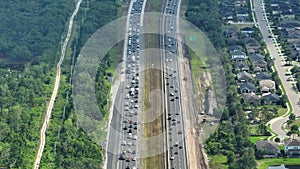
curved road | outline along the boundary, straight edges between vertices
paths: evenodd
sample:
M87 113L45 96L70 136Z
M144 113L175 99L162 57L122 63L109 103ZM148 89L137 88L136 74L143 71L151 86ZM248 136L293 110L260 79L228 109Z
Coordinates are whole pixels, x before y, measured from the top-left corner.
M274 61L274 65L276 69L284 87L286 91L286 94L290 102L292 107L292 112L297 116L295 117L300 116L300 108L298 102L299 94L296 93L293 88L292 83L286 80L290 77L285 75L287 67L282 66L285 64L283 60L285 60L278 54L281 53L281 52L275 39L269 24L268 20L265 15L265 10L264 5L261 5L263 1L261 0L253 0L253 11L255 12L256 16L257 24L260 30L266 44L271 57L271 58L275 59ZM271 126L272 131L276 133L281 140L282 140L287 137L286 132L282 129L282 125L288 120L288 116L285 117L283 116L273 119L268 122ZM269 38L269 35L271 35L271 38Z
M61 65L64 59L66 51L66 48L69 42L71 35L73 26L74 18L77 14L82 0L78 0L76 7L70 19L69 24L67 35L67 36L63 44L63 46L61 50L61 56L59 61L57 65L56 78L54 87L49 104L48 105L46 114L42 128L40 134L40 143L38 151L34 165L34 169L38 169L40 165L40 163L44 148L46 140L46 135L45 135L49 121L51 116L52 110L54 103L59 87L60 78L61 70Z

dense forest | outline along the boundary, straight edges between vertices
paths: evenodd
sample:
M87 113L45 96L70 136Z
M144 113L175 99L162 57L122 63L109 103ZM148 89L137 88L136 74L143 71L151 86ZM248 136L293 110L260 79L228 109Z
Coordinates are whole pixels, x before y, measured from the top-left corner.
M12 0L8 1L0 1L0 14L1 18L0 23L0 30L1 34L0 39L0 58L10 59L14 61L27 61L39 56L45 55L49 61L56 56L56 48L60 47L58 43L60 43L61 35L65 30L65 26L67 19L68 19L75 4L74 1L56 0L55 1L51 0Z
M74 1L50 0L11 0L11 1L0 1L1 28L0 45L0 150L0 168L32 168L39 143L39 134L46 110L46 106L50 98L52 92L55 75L55 64L60 53L60 41L66 32L68 20L75 5ZM41 164L41 168L100 168L102 160L102 149L88 137L78 124L72 105L71 86L69 82L71 63L71 56L66 56L62 70L63 74L59 91L47 133L47 140ZM89 36L106 23L111 20L117 17L117 8L120 6L115 1L107 0L89 0L89 6L87 1L83 1L80 11L77 17L75 26L80 27L79 41L76 44L73 37L69 51L72 51L71 46L80 49L83 45ZM104 83L105 77L99 76L98 83L108 89L109 85ZM99 100L99 104L102 105L107 103ZM68 55L73 55L69 52Z
M219 155L223 155L227 156L227 164L230 169L251 169L256 168L256 165L254 153L254 147L250 140L244 113L243 112L239 97L236 90L232 90L232 86L236 86L234 77L232 71L232 67L230 63L230 59L224 55L223 57L224 69L226 74L227 90L227 98L226 107L223 114L219 128L206 142L206 151L210 156ZM185 15L187 19L198 27L207 34L207 35L219 52L223 54L223 49L225 46L224 39L222 33L222 25L219 14L219 0L189 0L188 7Z

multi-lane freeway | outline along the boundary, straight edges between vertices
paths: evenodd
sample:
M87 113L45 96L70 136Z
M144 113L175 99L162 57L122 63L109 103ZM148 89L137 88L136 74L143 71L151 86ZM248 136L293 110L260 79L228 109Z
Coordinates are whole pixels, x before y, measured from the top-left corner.
M141 50L143 47L143 37L141 33L142 31L142 16L145 5L145 0L133 0L130 4L127 20L126 31L124 42L124 56L123 58L125 67L124 72L124 80L120 86L117 94L111 122L107 153L106 168L113 168L128 169L141 168L140 152L141 148L141 105L140 77L141 57L143 54Z
M164 37L163 41L164 51L164 67L165 71L164 76L166 96L166 104L167 112L166 110L167 137L168 153L167 151L168 159L168 168L179 168L183 169L188 168L187 159L186 147L185 140L185 132L183 116L182 103L181 95L180 82L178 60L178 43L176 39L177 33L177 17L179 9L180 4L180 0L169 0L166 1L163 18L163 32Z
M144 16L144 9L146 4L145 0L132 0L129 8L127 24L127 30L124 41L124 80L121 84L117 94L109 131L109 138L106 157L106 168L120 168L125 169L142 168L142 123L142 111L143 101L141 95L143 88L143 74L138 72L143 69L144 63L143 54L144 42L142 21ZM177 17L181 0L166 0L164 5L163 14L160 19L160 32L163 36L160 40L161 49L164 50L159 57L152 57L158 59L157 62L149 61L153 63L161 64L157 66L163 70L162 78L164 95L164 103L161 104L165 106L164 117L164 129L166 129L164 138L165 156L165 168L175 169L176 168L184 169L188 168L188 163L185 139L185 130L183 116L183 112L181 100L180 83L178 60L178 47L176 38L177 34Z

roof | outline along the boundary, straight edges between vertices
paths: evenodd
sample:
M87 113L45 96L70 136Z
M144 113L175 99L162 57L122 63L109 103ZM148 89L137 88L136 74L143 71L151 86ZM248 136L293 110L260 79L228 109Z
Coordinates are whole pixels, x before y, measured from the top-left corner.
M256 60L258 61L254 61L253 64L256 65L265 65L266 67L267 63L267 62L263 60Z
M300 141L296 139L292 139L284 141L284 145L287 146L300 146Z
M245 71L242 72L238 74L237 75L238 80L252 80L253 78L253 76L249 73Z
M261 87L265 87L271 89L275 89L275 82L273 80L265 79L267 80L263 80L259 81L260 88Z
M249 102L258 102L259 100L259 98L256 94L252 93L243 93L242 96L243 100Z
M261 96L265 99L267 99L271 101L279 101L280 99L280 97L276 94L269 94L271 93Z
M246 89L250 91L255 92L256 91L256 87L255 86L253 83L245 82L247 83L241 83L240 86L240 90L245 90Z
M234 50L232 54L233 55L241 55L245 56L247 55L243 52L239 50Z
M254 29L249 27L244 27L246 28L241 28L240 30L241 32L245 32L254 31Z
M262 80L271 79L271 77L270 73L266 72L260 72L256 74L256 79L258 80Z
M233 46L229 46L228 49L229 52L234 52L236 50L242 51L243 49L243 47L239 45L231 45Z
M256 146L257 150L273 150L281 152L280 151L279 145L275 143L268 140L260 140L256 142Z
M266 169L287 169L283 164L279 166L270 166Z
M258 60L262 60L266 57L265 56L260 54L254 53L252 54L250 54L249 57L250 61L253 62Z
M249 38L245 40L245 44L249 46L260 46L259 42L255 39L253 38Z
M235 62L234 65L234 69L244 69L242 68L246 69L249 69L249 67L247 63L245 62Z

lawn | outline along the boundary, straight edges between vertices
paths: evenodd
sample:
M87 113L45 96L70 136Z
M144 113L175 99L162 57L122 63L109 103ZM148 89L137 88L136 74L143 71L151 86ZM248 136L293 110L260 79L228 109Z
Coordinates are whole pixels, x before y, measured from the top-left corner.
M210 161L209 163L209 167L213 169L226 169L229 167L226 165L227 161L227 157L223 155L214 155L216 156L212 156Z
M278 111L278 116L282 116L283 115L287 112L287 108L279 108Z
M298 119L294 121L292 125L298 125L296 126L300 127L300 119Z
M268 136L250 136L250 141L255 144L257 141L262 140L267 140Z
M258 165L258 169L265 169L269 166L274 165L279 165L283 164L288 165L299 165L300 163L300 159L298 158L279 158L277 159L267 159L257 160Z

